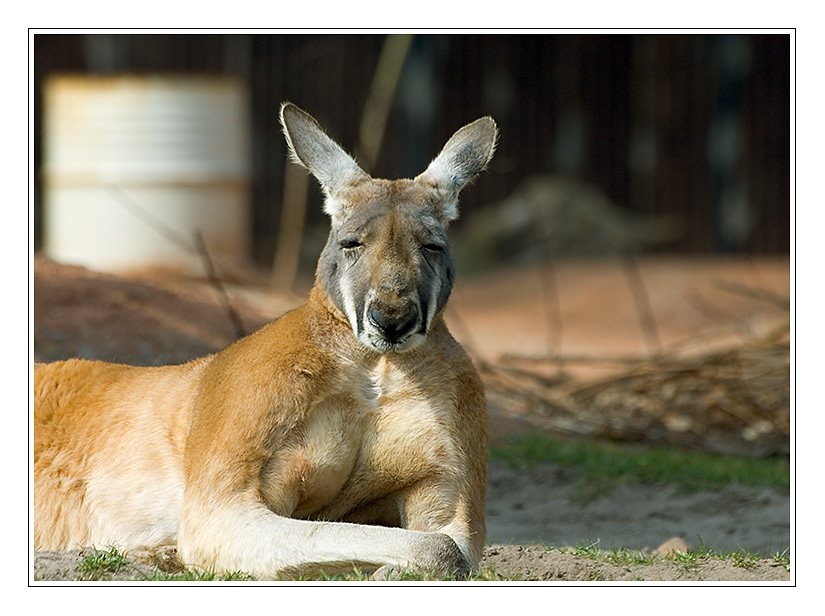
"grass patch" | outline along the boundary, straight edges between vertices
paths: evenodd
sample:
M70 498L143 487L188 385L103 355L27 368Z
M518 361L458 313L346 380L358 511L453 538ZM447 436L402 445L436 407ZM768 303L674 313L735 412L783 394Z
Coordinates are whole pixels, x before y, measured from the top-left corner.
M541 435L531 435L520 439L507 446L492 448L490 460L505 462L516 468L524 468L537 463L552 463L574 469L588 482L594 482L603 487L622 481L635 481L652 484L675 484L687 491L714 490L733 483L790 489L790 461L783 457L761 458L713 454L676 448L654 447L591 441L560 440Z
M111 548L107 551L98 550L78 561L77 570L82 580L103 580L112 579L114 575L134 567L136 565L124 555L114 548Z
M638 550L633 550L625 548L612 548L608 550L599 549L596 544L589 544L587 545L581 545L571 548L558 548L561 552L584 558L617 565L649 565L654 561L656 557Z
M735 567L746 569L752 569L756 567L763 558L759 553L752 553L741 550L730 552L721 552L710 549L701 549L697 551L683 553L679 552L667 557L680 564L687 570L691 570L697 568L699 560L711 558L729 562ZM790 558L785 554L776 554L768 559L775 563L783 565L787 571L790 571Z
M193 581L254 581L255 578L242 572L236 572L221 574L187 569L179 573L167 573L156 569L151 575L139 578L140 581L153 581L170 582Z
M759 553L751 553L740 550L732 552L717 551L706 547L702 545L697 551L675 552L662 558L651 553L623 548L611 548L607 550L599 548L597 543L585 544L574 547L553 548L565 553L599 562L623 566L635 565L648 566L661 559L668 560L678 565L686 571L692 571L698 568L700 561L712 558L730 562L733 566L748 569L754 569L763 558ZM777 553L768 558L773 562L782 565L790 572L790 559L786 553Z
M151 567L139 564L114 548L107 550L95 550L90 554L82 558L77 565L78 578L83 581L155 581L168 582L191 581L246 581L255 579L248 575L240 572L224 574L218 574L190 569L173 572L166 572L156 567Z
M165 571L156 566L141 565L113 547L108 550L96 550L84 557L78 562L77 569L79 581L124 581L147 582L168 582L255 581L254 577L241 572L219 574L180 567L181 570L172 572ZM340 581L354 582L361 581L372 581L372 574L363 572L354 568L351 572L332 574L319 573L312 575L302 575L295 578L284 579L283 581L333 582ZM419 571L405 570L391 581L455 581L455 577ZM471 581L498 581L514 579L502 576L491 569L475 572L466 580Z
M242 573L218 574L186 569L172 573L137 563L114 549L106 551L96 551L83 558L78 564L78 572L82 581L188 582L253 581L253 577ZM555 550L578 557L619 566L648 566L661 559L649 553L625 548L600 549L599 542L572 547L561 547L543 546L548 550ZM735 566L750 570L758 565L762 557L758 554L753 554L742 551L728 552L717 552L702 545L697 551L677 552L664 558L686 572L696 571L705 560L712 558L729 561ZM298 581L319 582L349 582L372 581L371 574L354 569L349 572L329 575L323 573L298 577ZM489 567L471 574L467 581L474 582L518 581L522 578L510 575L503 575ZM422 581L455 581L454 577L407 570L391 581ZM769 558L772 562L780 564L790 571L790 559L786 553L778 553Z

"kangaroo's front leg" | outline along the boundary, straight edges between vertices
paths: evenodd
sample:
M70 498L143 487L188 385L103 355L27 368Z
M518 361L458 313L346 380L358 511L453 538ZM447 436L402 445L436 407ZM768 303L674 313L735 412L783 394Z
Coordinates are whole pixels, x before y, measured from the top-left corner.
M403 515L405 528L430 532L444 533L453 539L464 557L466 572L477 567L482 552L486 534L483 516L473 515L473 506L464 499L458 496L459 486L435 484L431 482L422 482L409 490L404 504Z
M288 577L322 571L328 574L359 568L368 571L387 566L397 570L412 569L464 575L469 569L468 562L454 540L446 534L414 530L348 523L299 520L277 515L253 498L242 494L224 503L213 503L190 493L185 501L179 536L179 553L184 563L215 571L243 571L261 579Z

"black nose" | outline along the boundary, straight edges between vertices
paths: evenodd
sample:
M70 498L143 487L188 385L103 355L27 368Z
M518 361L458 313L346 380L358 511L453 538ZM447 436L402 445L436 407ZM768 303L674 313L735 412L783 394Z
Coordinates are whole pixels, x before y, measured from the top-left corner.
M415 305L411 304L405 309L389 309L383 308L380 304L376 304L369 309L367 314L368 320L373 326L380 330L385 339L392 343L397 342L416 327L418 320L418 311Z

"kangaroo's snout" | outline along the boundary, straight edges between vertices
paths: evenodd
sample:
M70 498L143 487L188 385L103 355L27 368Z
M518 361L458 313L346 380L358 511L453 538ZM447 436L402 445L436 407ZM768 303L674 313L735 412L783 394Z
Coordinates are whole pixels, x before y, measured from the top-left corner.
M412 302L395 307L387 305L378 301L367 310L367 318L370 324L381 332L387 342L394 344L398 342L417 328L419 320L419 310Z

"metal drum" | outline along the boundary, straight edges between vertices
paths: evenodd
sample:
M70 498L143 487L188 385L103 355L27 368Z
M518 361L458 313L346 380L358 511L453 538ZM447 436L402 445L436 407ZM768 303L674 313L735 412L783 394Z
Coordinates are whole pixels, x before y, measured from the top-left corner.
M54 76L47 81L44 93L44 153L42 173L44 192L43 244L46 254L57 261L113 272L159 267L197 273L203 270L195 236L200 232L212 257L242 261L249 253L249 186L250 164L248 93L242 80L212 76Z

